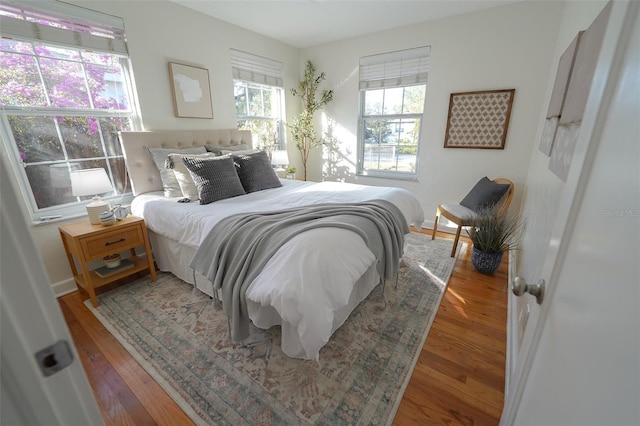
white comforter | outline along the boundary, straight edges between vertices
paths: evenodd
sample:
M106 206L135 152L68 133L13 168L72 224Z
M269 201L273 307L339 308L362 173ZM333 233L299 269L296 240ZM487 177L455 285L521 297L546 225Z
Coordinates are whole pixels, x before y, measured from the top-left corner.
M332 333L342 323L334 324L335 313L347 305L355 283L377 259L359 236L347 230L323 228L303 233L293 238L278 251L247 290L247 299L261 306L273 306L284 323L290 324L296 332L299 341L288 344L283 333L282 349L288 356L318 360L320 348L327 343ZM204 205L196 203L176 203L177 199L165 199L159 194L142 194L132 202L132 214L145 218L146 226L156 233L195 249L215 224L224 217L250 211L269 211L290 207L332 202L356 202L377 199L385 199L394 203L403 213L408 224L420 229L424 218L418 199L404 189L385 187L376 187L334 182L315 183L283 180L283 187L261 191ZM260 318L250 310L252 320L260 327L270 327L271 322Z

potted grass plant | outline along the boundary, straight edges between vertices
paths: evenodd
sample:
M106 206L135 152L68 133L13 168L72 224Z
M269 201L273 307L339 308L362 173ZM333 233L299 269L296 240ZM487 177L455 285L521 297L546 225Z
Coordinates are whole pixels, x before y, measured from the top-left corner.
M505 251L516 249L518 245L520 232L521 223L520 218L506 213L500 214L497 208L493 207L488 207L477 211L476 215L467 231L468 234L473 243L472 259L472 263L479 272L487 274L492 274L499 268Z

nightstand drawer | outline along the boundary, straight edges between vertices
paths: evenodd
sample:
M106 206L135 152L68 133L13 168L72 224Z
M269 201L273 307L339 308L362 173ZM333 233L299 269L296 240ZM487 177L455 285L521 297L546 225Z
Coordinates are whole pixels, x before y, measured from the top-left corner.
M88 259L100 258L105 255L118 252L122 250L144 244L144 238L142 234L142 230L140 226L132 226L120 230L116 233L110 233L106 235L99 235L81 239L81 243L84 252Z

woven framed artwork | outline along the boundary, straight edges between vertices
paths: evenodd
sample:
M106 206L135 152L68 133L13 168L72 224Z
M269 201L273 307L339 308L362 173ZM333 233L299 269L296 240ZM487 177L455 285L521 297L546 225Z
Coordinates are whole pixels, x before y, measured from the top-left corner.
M514 89L451 93L450 100L444 146L446 148L504 149L515 91Z

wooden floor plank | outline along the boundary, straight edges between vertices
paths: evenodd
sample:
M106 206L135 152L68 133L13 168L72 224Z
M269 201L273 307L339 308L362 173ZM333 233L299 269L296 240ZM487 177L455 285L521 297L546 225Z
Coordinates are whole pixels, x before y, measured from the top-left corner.
M95 372L88 377L101 410L110 414L105 416L106 424L123 425L135 425L139 423L152 424L151 417L142 404L126 385L110 362L108 361L84 328L82 323L77 319L63 300L60 305L71 332L74 337L74 342L85 371L91 370Z
M506 255L499 270L493 276L476 273L471 263L471 249L469 248L457 259L447 290L397 412L393 425L498 425L503 404L504 374L505 369L508 259ZM175 403L89 311L76 291L59 299L66 320L105 421L106 425L144 425L148 424L185 425L193 424ZM453 238L449 234L438 233L437 238ZM468 239L460 238L470 245Z
M104 373L99 366L93 363L84 367L89 377L94 376L96 381L102 384L108 382L118 395L134 396L145 410L139 410L136 405L131 405L131 409L127 410L136 425L146 424L187 425L193 424L183 411L138 363L128 352L102 325L85 306L78 293L73 293L62 298L60 304L65 305L68 311L77 318L82 325L82 331L71 329L72 336L77 347L85 348L94 344L95 348L91 351L94 358L99 357L108 363L121 379L120 381L110 372ZM102 412L106 423L122 424L118 418L119 414L110 406L110 413ZM135 404L132 400L127 399L127 404ZM96 395L96 399L100 399L100 395Z

